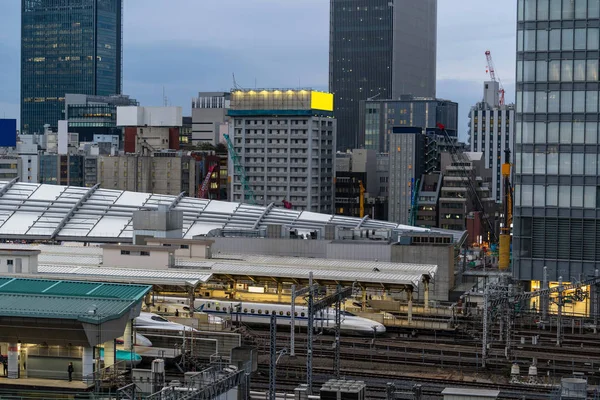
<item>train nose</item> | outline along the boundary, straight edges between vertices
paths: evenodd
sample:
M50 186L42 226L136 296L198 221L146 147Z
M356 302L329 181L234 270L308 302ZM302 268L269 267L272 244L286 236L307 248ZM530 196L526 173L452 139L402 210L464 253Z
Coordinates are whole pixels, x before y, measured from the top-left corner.
M376 334L382 334L386 332L386 329L384 325L379 323L377 323L373 326L373 330L374 329Z

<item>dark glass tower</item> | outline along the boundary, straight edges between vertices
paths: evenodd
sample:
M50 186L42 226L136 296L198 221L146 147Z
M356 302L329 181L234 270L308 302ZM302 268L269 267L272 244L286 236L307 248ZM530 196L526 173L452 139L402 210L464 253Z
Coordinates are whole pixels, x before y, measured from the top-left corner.
M593 274L600 261L600 154L598 127L600 120L599 101L600 1L546 0L518 0L516 98L514 210L513 275L518 279L541 281L546 266L549 281L576 281L587 275Z
M335 116L337 120L337 149L344 150L365 146L364 132L359 132L359 113L360 101L371 98L384 99L398 98L402 94L426 97L435 97L437 12L437 0L330 0L330 27L329 90L335 95Z
M21 132L28 133L43 132L43 124L55 125L63 116L65 94L70 93L107 96L121 93L122 75L122 0L22 0L21 69Z

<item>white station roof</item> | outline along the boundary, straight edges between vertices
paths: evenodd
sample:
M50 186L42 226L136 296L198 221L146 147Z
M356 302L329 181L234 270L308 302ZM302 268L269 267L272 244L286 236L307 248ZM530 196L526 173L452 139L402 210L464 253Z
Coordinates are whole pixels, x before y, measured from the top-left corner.
M327 224L334 224L342 227L375 229L384 228L418 232L433 232L453 235L455 243L463 240L466 232L437 229L425 229L377 220L332 215L267 206L260 206L179 196L153 194L103 189L97 185L92 188L25 183L14 181L0 181L0 238L15 239L103 242L130 242L133 235L132 221L134 211L141 209L156 209L160 205L183 212L183 237L189 239L197 235L207 234L214 229L255 229L274 224L284 225L292 229L307 230L322 228Z

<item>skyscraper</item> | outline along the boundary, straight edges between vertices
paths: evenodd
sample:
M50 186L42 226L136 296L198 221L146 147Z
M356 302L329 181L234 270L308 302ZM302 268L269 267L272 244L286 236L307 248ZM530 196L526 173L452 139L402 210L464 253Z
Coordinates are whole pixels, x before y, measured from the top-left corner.
M549 281L557 281L560 276L566 281L578 280L583 275L592 273L600 260L600 232L599 213L600 177L598 166L598 122L600 118L598 103L599 83L600 1L546 0L519 0L517 31L517 84L515 146L515 182L513 257L513 275L520 280L542 280L544 266L547 266Z
M338 122L337 145L338 151L362 147L364 143L363 132L359 132L359 104L361 100L378 98L383 99L397 98L402 94L411 94L415 96L435 97L437 13L437 0L330 0L330 31L329 90L335 94L335 116Z
M43 132L43 124L56 125L57 121L63 118L65 93L107 96L121 94L122 80L122 0L22 0L21 51L21 132L28 133Z

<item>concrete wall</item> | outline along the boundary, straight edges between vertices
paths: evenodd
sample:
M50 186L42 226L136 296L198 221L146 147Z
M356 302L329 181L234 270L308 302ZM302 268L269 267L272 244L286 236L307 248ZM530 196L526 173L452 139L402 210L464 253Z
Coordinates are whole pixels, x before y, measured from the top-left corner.
M125 249L113 249L107 248L103 249L103 266L110 267L124 267L144 269L168 269L170 262L169 252L165 251L152 251L152 247L148 247L148 249L143 251L148 252L148 255L141 255L141 251L137 251ZM129 251L131 254L122 254L121 251Z
M348 243L328 243L327 246L326 258L331 259L367 261L373 261L377 260L383 262L391 262L391 247L388 243L379 244L360 242L356 242L348 241Z
M323 258L327 258L327 242L319 240L271 239L243 238L210 238L215 241L212 247L213 256L219 253L234 253L264 255Z
M17 254L13 255L0 255L0 273L16 273L33 274L37 273L38 261L37 254L33 255L26 255Z
M183 224L183 211L151 211L142 210L133 212L133 230L156 230L167 231L181 229Z
M392 246L391 253L391 261L401 263L432 264L438 266L438 271L434 279L433 289L430 293L430 299L435 300L448 301L449 291L454 287L454 249L453 245L443 246L401 245L397 244Z

